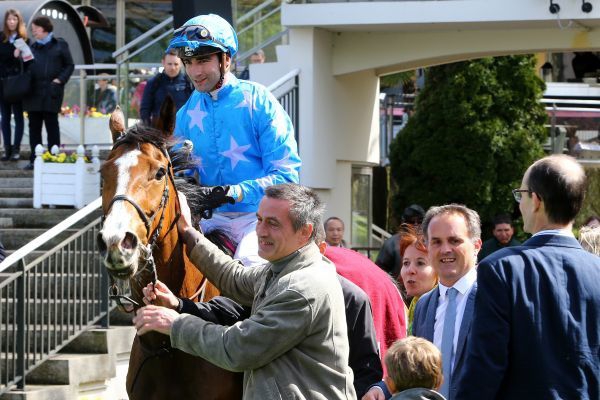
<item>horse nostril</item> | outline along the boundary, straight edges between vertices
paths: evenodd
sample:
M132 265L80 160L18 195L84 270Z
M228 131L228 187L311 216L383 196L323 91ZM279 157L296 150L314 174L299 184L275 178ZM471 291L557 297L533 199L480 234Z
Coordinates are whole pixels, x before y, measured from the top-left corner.
M101 232L97 234L97 243L98 249L101 255L105 255L107 250L107 246L103 238L103 236Z
M121 248L127 250L131 250L137 247L138 241L137 236L131 232L127 232L124 238L121 242Z

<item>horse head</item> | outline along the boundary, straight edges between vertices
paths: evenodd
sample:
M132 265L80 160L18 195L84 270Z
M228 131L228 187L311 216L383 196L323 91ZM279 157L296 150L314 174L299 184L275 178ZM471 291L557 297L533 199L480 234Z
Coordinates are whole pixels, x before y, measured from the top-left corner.
M103 226L97 237L98 246L105 265L112 277L123 280L131 279L151 261L153 247L161 240L167 228L173 229L172 222L176 216L178 205L171 162L168 149L173 143L172 139L175 113L173 101L168 97L161 109L161 117L150 127L139 124L125 131L123 114L118 107L111 116L109 124L113 139L113 147L101 170L103 180L102 203L104 218Z

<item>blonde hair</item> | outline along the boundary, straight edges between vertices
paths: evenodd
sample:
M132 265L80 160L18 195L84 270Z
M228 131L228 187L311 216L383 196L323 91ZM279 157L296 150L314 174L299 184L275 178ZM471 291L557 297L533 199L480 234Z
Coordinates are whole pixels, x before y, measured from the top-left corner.
M584 226L580 229L579 234L579 240L582 246L585 250L598 256L600 256L600 227L593 228Z
M396 341L387 351L384 360L387 370L387 374L394 384L397 392L412 388L419 388L436 389L441 385L443 377L442 370L442 360L441 353L434 344L422 338L411 336Z
M16 29L17 37L27 40L27 32L25 24L23 18L21 14L18 10L14 9L9 9L5 12L3 29L4 37L4 42L7 42L10 36L10 30L8 29L7 20L9 15L16 16L18 21Z

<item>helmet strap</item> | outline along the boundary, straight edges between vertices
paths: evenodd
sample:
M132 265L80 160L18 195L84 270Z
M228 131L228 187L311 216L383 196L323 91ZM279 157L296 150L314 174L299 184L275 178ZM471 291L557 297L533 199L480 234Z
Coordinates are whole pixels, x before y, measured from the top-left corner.
M226 72L226 59L227 55L225 52L221 52L219 56L220 56L219 65L220 63L220 69L221 75L219 81L215 86L214 90L212 91L220 89L223 85Z

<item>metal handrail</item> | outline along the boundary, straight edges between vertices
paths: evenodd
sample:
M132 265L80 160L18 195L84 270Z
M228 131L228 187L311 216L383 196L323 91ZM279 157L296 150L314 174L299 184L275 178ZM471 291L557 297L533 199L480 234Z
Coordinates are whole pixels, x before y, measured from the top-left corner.
M132 48L136 46L140 43L145 41L152 36L157 32L163 29L166 25L172 24L173 20L173 16L171 16L166 19L151 29L135 39L130 42L121 48L112 53L112 57L115 59L121 55L127 52ZM172 27L171 30L172 33Z
M540 101L543 103L547 103L552 104L556 103L565 104L572 104L593 105L599 105L600 107L600 100L586 100L582 99L564 98L542 98Z
M108 294L108 276L96 248L95 239L102 222L99 217L65 239L50 250L30 261L25 258L69 229L100 208L101 197L7 257L0 265L1 276L0 285L0 362L2 369L0 376L0 395L15 387L24 390L26 374L58 352L81 333L102 320L107 328L110 309Z
M300 69L294 69L272 83L267 89L272 92L288 114L292 122L294 129L294 135L299 148L300 146L300 142L299 111L299 81ZM285 88L281 92L275 95L275 91L281 88Z
M289 29L286 29L272 36L266 40L261 43L242 53L238 53L237 57L237 61L240 62L246 59L253 54L258 50L263 48L271 44L289 33Z
M128 55L127 59L130 59L139 54L143 51L157 43L157 42L170 35L174 32L173 31L172 29L162 33L162 34L157 37L152 41L146 44L135 51Z
M267 0L262 3L245 14L241 16L237 19L236 24L239 24L252 17L256 14L259 13L265 8L269 5L275 2L275 0Z
M300 75L300 69L294 69L275 81L267 87L268 90L272 92L276 91L279 88L292 79Z
M376 237L382 242L391 237L392 235L388 232L385 230L374 224L371 224L373 233L378 234L374 236Z
M238 37L248 30L259 24L268 18L276 13L281 11L281 5L279 5L279 6L275 8L267 13L263 15L258 19L254 21L237 32Z
M98 198L86 206L55 226L5 258L0 264L0 273L5 271L5 270L31 253L47 243L54 238L73 226L77 223L100 208L101 204L101 197Z
M600 109L596 108L575 107L545 107L546 112L547 111L570 111L585 112L600 113Z

